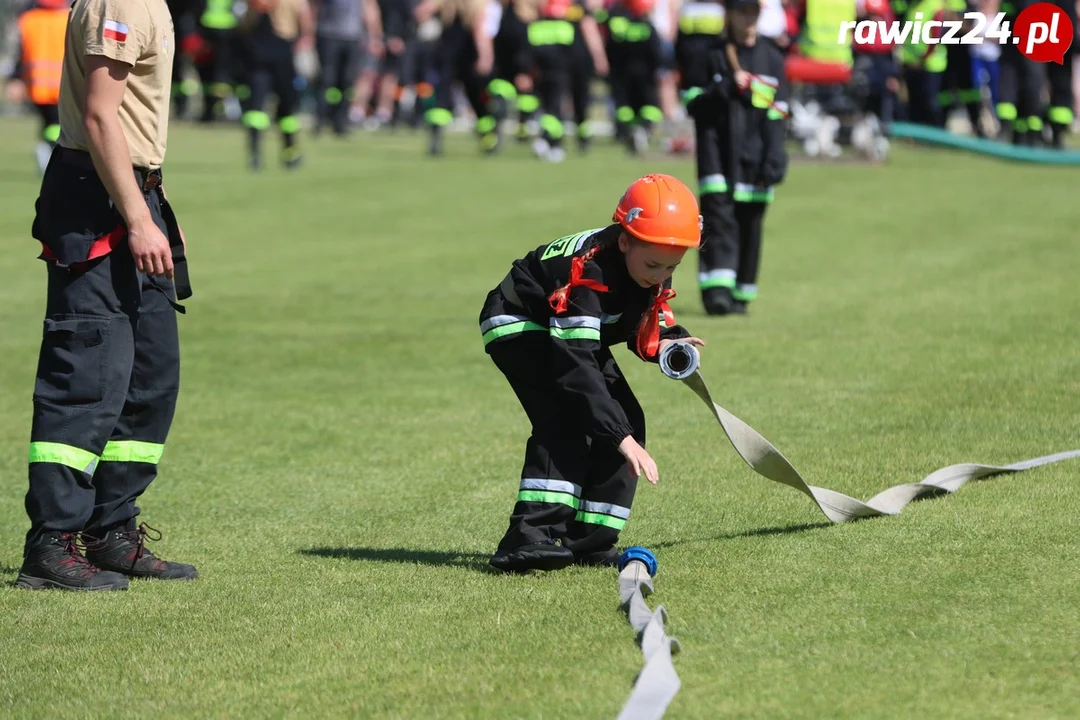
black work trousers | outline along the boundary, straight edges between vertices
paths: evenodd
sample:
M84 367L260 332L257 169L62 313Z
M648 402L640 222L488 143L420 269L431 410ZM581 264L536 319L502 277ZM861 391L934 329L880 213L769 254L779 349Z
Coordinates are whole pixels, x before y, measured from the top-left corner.
M570 46L558 44L533 46L532 50L538 72L536 87L541 112L540 125L543 137L553 147L560 146L564 137L563 100L571 84L570 76L571 64Z
M1007 43L1002 46L1000 61L1000 101L997 107L998 118L1006 132L1011 130L1013 141L1023 140L1029 130L1040 135L1042 130L1042 114L1041 95L1045 79L1045 71L1039 63L1023 56L1014 44Z
M317 125L320 127L329 122L336 133L343 134L347 131L349 110L353 95L354 86L358 77L363 59L362 38L354 39L319 36L315 42L320 65L319 94L317 100L316 113Z
M514 339L489 346L491 358L508 380L533 426L526 447L518 495L510 518L509 527L499 545L499 551L554 539L576 554L600 552L613 548L629 517L637 483L624 457L613 444L589 437L586 420L557 388L552 373L550 338L544 333L527 332ZM609 350L598 351L598 358L612 396L622 407L634 430L635 440L645 446L645 415Z
M46 171L37 205L34 234L58 260L47 260L48 281L44 325L34 389L28 488L24 504L31 526L27 536L27 550L45 532L82 532L92 537L103 537L108 529L128 522L141 513L135 502L157 476L157 467L173 420L179 388L180 365L176 299L189 296L185 266L176 283L163 277L152 278L138 271L122 231L111 252L87 262L66 262L79 236L88 248L94 241L115 231L119 217L92 168L71 166L57 159L64 151L59 147ZM144 189L144 196L155 223L174 247L174 263L182 259L182 246L175 218L159 187Z
M435 89L435 105L438 112L429 112L428 117L430 125L443 128L451 122L454 103L454 82L460 81L467 99L477 119L487 117L486 86L489 80L476 73L477 51L470 30L463 25L459 19L444 30L436 49L437 78Z

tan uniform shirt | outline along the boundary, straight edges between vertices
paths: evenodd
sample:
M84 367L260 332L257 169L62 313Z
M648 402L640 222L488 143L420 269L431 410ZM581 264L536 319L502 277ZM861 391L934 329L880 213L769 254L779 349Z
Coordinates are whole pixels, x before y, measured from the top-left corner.
M249 4L244 19L243 26L246 32L251 32L263 18L264 14L269 21L274 34L281 39L291 42L299 38L300 30L300 20L304 5L303 0L256 0Z
M444 27L449 27L456 18L460 18L465 28L472 29L474 22L481 21L487 4L487 0L443 0L440 4L440 19Z
M269 14L271 23L274 29L275 34L283 39L292 41L298 38L300 30L300 17L301 5L298 0L278 0Z
M513 11L518 19L527 24L536 21L539 16L539 12L541 4L541 0L511 0Z
M172 65L175 50L172 19L165 0L78 0L70 13L65 46L59 103L61 133L58 141L61 146L79 150L88 150L83 118L88 56L104 56L130 66L126 89L119 111L120 123L127 141L134 167L159 168L165 157L170 106Z

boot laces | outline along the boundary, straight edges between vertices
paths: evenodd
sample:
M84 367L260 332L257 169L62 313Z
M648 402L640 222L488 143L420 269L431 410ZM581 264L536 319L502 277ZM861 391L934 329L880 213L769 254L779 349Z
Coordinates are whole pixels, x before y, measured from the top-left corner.
M138 560L148 553L152 554L145 546L146 540L157 541L161 539L162 535L160 531L144 523L142 523L135 529L117 533L117 537L126 541L135 543L137 547L135 552L134 559Z
M92 574L101 571L86 559L82 553L83 550L94 549L96 545L92 538L90 543L80 539L79 535L75 533L66 533L56 539L55 544L61 546L65 556L60 562L61 566L67 569L79 567Z

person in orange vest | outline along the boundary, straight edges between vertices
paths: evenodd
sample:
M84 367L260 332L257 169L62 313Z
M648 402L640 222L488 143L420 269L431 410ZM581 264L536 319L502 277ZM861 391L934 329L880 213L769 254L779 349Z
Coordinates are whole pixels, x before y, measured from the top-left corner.
M8 90L9 96L17 99L27 98L35 106L42 121L41 137L35 149L39 170L43 173L60 133L58 104L69 0L38 0L18 17L18 43L17 61Z

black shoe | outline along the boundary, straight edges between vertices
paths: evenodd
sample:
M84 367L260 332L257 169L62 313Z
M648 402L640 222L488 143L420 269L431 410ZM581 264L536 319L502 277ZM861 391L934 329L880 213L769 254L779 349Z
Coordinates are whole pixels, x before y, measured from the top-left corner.
M131 577L150 578L169 580L193 580L198 577L197 570L192 565L166 561L158 558L145 546L146 538L157 541L161 538L161 533L143 523L135 529L133 520L107 532L104 538L87 542L86 558L100 569L126 574Z
M501 145L501 135L497 131L493 131L480 136L479 141L481 149L485 154L495 154L499 149Z
M1065 142L1067 130L1061 126L1055 125L1052 126L1051 147L1056 150L1063 150L1066 146L1066 142Z
M702 291L702 303L707 314L712 315L726 315L732 313L736 302L732 296L730 288L722 287L716 287L707 289Z
M303 153L295 146L291 146L283 149L282 154L282 165L287 170L294 170L300 167L303 162Z
M499 550L489 559L489 564L499 570L506 572L524 572L530 570L558 570L570 566L574 561L574 554L568 549L560 546L551 540L523 546L509 550Z
M16 582L17 587L32 589L55 589L92 591L101 590L125 590L129 587L127 578L120 574L103 570L90 563L79 550L76 535L72 533L47 533L29 550Z
M443 152L443 144L441 128L433 127L430 136L428 148L428 154L431 156L440 156Z
M588 553L583 553L575 555L575 563L579 565L601 567L617 567L621 551L614 547L607 550Z
M733 300L731 310L731 314L735 314L744 315L748 314L748 303L743 300Z

